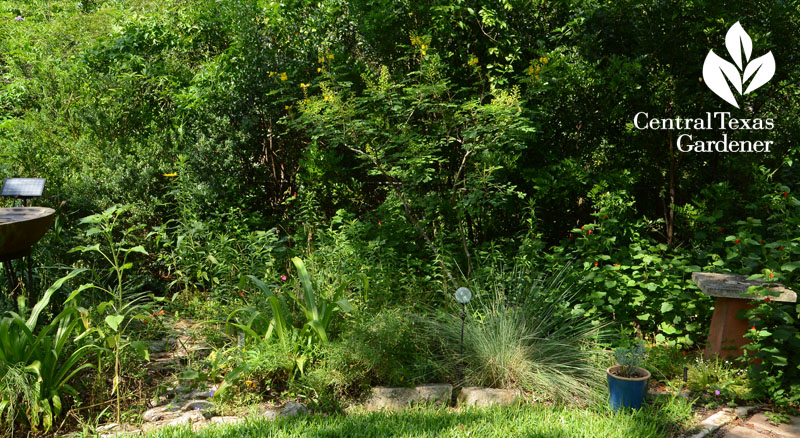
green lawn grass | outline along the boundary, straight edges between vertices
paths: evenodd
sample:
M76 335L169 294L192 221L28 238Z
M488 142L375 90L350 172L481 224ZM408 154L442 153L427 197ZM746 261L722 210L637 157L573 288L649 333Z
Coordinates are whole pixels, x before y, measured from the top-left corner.
M678 435L691 420L692 415L690 402L679 399L671 399L649 406L637 412L612 412L606 408L555 407L539 405L454 411L441 409L421 408L394 413L363 413L347 415L310 415L272 421L251 418L239 425L211 426L194 433L186 427L164 429L148 434L146 438L231 437L331 437L554 437L663 438Z

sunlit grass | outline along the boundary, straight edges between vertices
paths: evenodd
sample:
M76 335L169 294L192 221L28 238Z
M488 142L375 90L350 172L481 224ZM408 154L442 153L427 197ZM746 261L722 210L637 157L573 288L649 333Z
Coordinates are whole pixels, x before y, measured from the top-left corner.
M364 413L348 415L311 415L273 421L261 419L250 419L240 425L211 426L194 433L186 427L163 429L145 436L149 438L222 437L456 437L576 437L630 438L647 437L660 438L678 436L692 416L690 403L677 397L648 406L637 412L613 412L604 406L589 408L579 408L566 406L528 405L501 408L475 409L461 411L421 408L395 413Z

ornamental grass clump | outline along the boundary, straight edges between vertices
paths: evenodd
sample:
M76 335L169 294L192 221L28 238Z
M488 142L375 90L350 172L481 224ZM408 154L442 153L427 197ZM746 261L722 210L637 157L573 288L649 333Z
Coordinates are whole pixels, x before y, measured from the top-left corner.
M512 272L498 272L493 268L491 273L504 275L504 280L495 282L490 275L484 282L488 287L472 285L476 298L467 308L468 316L464 333L463 358L459 356L461 320L453 315L443 316L431 324L431 337L441 337L446 359L459 368L455 374L463 376L461 383L466 386L480 386L521 390L529 397L537 400L570 401L593 399L603 384L603 373L596 360L600 351L597 342L602 327L571 312L571 301L575 294L573 280L567 281L564 270L550 279L533 278L526 269L515 268Z

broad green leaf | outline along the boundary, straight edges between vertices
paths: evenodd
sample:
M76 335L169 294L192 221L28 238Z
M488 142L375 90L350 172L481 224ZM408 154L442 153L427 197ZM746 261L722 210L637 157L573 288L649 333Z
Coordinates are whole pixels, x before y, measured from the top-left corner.
M123 321L124 319L124 315L108 315L105 319L106 324L113 330L116 332Z
M336 303L342 311L346 312L347 313L351 312L355 309L347 299L341 299L337 301L336 302Z
M143 342L141 341L132 341L131 345L137 352L142 357L147 361L150 361L149 350L148 346Z
M49 287L34 307L26 323L29 330L33 331L37 324L39 314L41 313L44 308L48 306L52 296L65 282L81 273L87 269L75 269L65 276L57 280L53 285Z
M149 255L149 254L145 249L143 246L139 245L136 246L131 248L126 251L128 253L134 252L139 253L145 255Z

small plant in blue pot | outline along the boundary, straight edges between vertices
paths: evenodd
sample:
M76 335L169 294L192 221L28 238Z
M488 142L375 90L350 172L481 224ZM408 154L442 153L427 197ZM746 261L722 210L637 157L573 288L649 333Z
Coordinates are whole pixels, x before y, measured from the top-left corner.
M640 409L647 391L650 372L640 366L646 355L646 351L643 340L627 348L619 348L615 350L615 358L619 365L607 368L607 377L610 394L610 405L613 410L624 408Z

